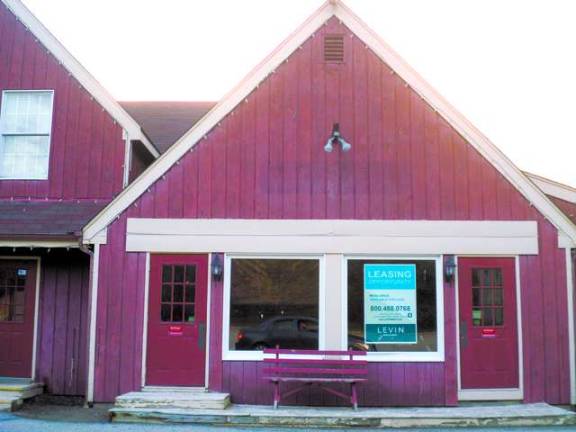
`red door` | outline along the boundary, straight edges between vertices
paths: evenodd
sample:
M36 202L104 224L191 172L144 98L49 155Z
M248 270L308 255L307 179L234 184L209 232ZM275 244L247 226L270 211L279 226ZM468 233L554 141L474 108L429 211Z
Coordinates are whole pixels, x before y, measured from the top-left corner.
M514 389L519 387L516 305L515 263L514 258L459 258L458 263L459 302L461 371L461 389L496 389L501 388Z
M34 333L37 261L23 260L0 260L0 376L11 377L31 378L32 374L33 341Z
M146 384L162 386L205 386L205 359L207 292L207 266L208 260L206 255L152 255L151 260L147 349L147 373Z

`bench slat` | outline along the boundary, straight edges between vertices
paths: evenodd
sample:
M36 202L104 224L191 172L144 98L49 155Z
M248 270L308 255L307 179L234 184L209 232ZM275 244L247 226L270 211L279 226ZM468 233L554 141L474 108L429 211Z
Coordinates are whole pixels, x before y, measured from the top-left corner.
M320 359L305 359L287 358L264 358L264 363L283 364L308 364L312 365L316 364L321 365L342 365L359 366L363 366L367 365L367 360L342 360Z
M272 382L292 382L290 381L299 382L322 382L345 383L362 382L367 381L367 378L308 378L286 377L265 377L263 378Z
M338 351L332 350L328 351L314 350L278 349L266 348L268 349L264 349L264 354L282 354L305 355L317 356L320 355L330 355L351 356L349 355L358 356L365 356L368 354L364 351Z
M317 368L310 368L304 367L300 368L280 367L272 367L263 369L265 373L280 374L302 374L341 375L364 375L369 372L365 369L351 369Z

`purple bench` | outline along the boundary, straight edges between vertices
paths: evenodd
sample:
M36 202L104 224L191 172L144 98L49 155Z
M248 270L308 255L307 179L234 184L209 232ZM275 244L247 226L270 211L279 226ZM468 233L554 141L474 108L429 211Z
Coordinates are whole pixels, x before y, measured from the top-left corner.
M312 385L316 385L325 391L336 396L348 400L356 410L358 403L356 385L367 380L367 367L366 352L360 351L329 351L307 350L275 349L264 349L265 356L264 361L266 365L264 378L274 385L274 407L277 408L282 396L287 397L303 390ZM341 383L350 384L351 390L350 396L327 386L334 383ZM281 382L297 382L303 384L282 394L281 395L280 387Z

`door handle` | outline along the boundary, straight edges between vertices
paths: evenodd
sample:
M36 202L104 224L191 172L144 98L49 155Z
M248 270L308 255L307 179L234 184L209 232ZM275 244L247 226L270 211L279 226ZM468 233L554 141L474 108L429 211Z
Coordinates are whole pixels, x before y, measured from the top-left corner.
M466 348L468 343L467 325L466 321L461 321L460 324L460 347L462 348Z
M200 349L204 349L206 344L206 324L204 323L199 323L198 326L198 348Z

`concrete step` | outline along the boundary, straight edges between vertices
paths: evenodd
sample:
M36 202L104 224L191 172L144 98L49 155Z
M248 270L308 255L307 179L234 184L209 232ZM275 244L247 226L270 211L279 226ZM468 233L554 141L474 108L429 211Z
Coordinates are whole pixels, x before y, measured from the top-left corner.
M221 393L201 391L179 391L175 392L171 391L151 391L147 390L142 392L131 392L117 397L115 403L115 408L138 409L159 409L172 408L190 410L203 409L222 410L227 408L230 404L230 396L226 393Z
M7 411L15 411L22 405L24 400L37 396L43 392L43 384L31 382L28 380L17 379L11 380L5 378L0 381L0 410Z
M521 427L567 425L576 425L576 415L570 411L540 403L541 404L520 404L512 406L506 406L471 408L462 407L446 408L360 408L356 411L350 408L282 407L276 410L269 406L233 405L226 410L190 410L174 408L155 409L143 408L138 409L115 407L109 411L114 422L184 424L198 424L246 427L281 427L316 428L361 427L381 429L398 428L423 428L486 427Z
M27 399L43 393L43 384L39 383L0 383L0 395L17 395L23 399Z

